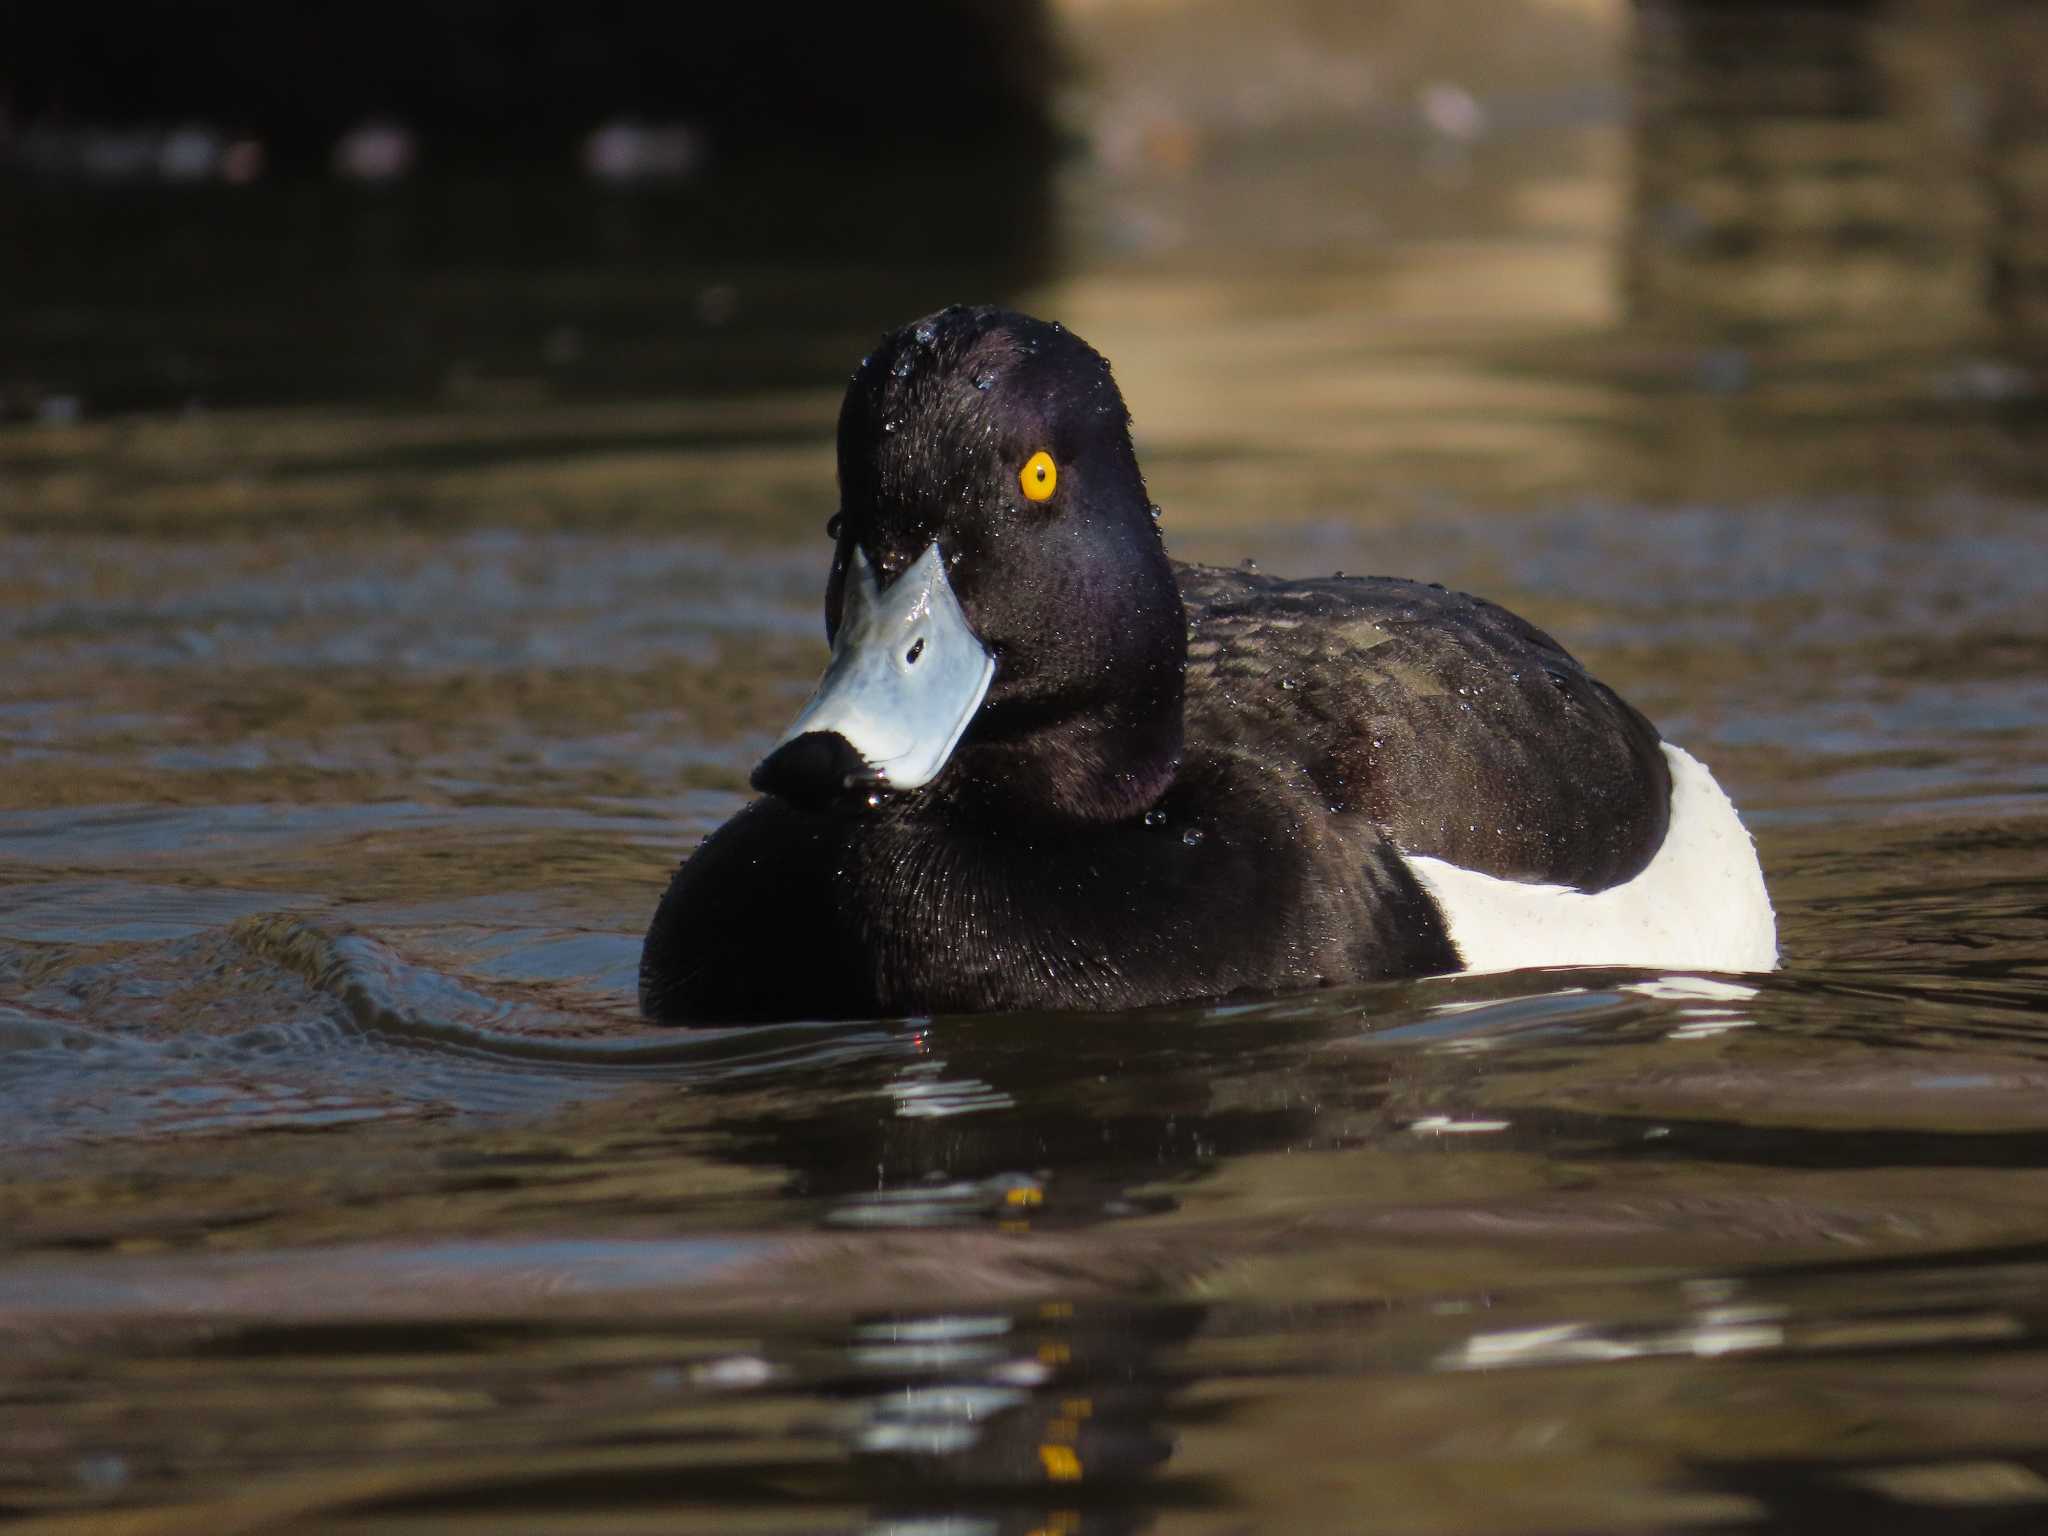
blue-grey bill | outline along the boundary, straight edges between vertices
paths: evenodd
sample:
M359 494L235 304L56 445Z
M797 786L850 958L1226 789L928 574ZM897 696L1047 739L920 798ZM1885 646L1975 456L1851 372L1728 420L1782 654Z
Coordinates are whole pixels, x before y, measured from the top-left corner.
M974 634L948 581L936 542L884 590L879 588L873 567L856 544L846 576L841 621L827 668L810 701L777 743L776 749L807 732L836 732L847 741L888 788L907 791L929 783L942 770L988 690L996 665Z

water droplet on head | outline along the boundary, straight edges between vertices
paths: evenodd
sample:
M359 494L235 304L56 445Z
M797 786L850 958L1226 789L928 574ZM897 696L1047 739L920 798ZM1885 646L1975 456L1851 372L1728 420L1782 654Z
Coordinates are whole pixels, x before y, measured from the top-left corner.
M896 431L897 427L897 422L893 419L886 419L882 424L882 428L885 433L892 433Z
M913 372L914 362L908 355L899 360L892 372L894 376L899 379L906 378Z
M1193 847L1201 843L1205 835L1202 830L1190 827L1182 833L1182 841L1186 846Z
M934 339L936 333L933 327L927 323L920 323L914 331L915 340L922 345L930 345Z
M1163 507L1157 503L1152 503L1149 507L1149 511L1152 518L1156 521L1160 520L1163 515Z
M1257 573L1259 569L1258 562L1253 557L1247 556L1240 561L1240 568L1248 573Z
M975 386L978 390L985 391L991 388L997 376L993 370L986 370L976 375L974 380Z
M834 540L838 539L843 528L844 522L844 512L840 511L832 515L828 520L825 530L828 537Z
M1300 685L1297 680L1292 677L1283 676L1280 685L1284 690L1292 691L1298 689Z
M1143 818L1144 823L1149 826L1155 826L1163 824L1166 819L1166 812L1156 807L1145 812Z

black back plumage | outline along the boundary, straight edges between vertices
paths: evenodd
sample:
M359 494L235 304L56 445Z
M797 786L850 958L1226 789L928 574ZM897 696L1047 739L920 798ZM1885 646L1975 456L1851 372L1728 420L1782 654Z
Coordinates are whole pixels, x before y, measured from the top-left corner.
M1501 878L1600 891L1640 873L1663 840L1671 785L1656 729L1636 710L1591 676L1548 634L1493 603L1439 587L1386 577L1288 580L1250 572L1177 567L1190 626L1186 712L1190 735L1301 764L1336 812L1363 813L1405 853L1430 856Z

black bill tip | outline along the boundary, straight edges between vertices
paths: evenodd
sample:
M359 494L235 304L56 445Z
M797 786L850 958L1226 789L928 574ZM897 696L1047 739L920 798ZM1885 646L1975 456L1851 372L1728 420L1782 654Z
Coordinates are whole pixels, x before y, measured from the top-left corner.
M888 789L882 778L839 733L831 731L809 731L782 744L757 766L749 779L753 788L811 810L870 808L880 803Z

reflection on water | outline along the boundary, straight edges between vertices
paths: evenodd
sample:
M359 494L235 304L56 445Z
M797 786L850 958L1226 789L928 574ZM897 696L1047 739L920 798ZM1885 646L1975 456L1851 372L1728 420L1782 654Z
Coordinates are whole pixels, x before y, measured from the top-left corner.
M792 174L755 226L706 188L638 198L418 186L415 200L236 202L195 230L175 202L75 205L42 188L40 300L0 310L8 409L76 397L0 444L0 1508L33 1530L1118 1532L1263 1530L2038 1529L2048 1497L2039 1397L2048 1324L2048 821L2043 821L2038 118L2031 13L1650 5L1630 38L1631 127L1602 103L1450 81L1399 96L1337 48L1294 54L1313 112L1264 96L1142 103L1086 157L982 181L964 217L952 174L846 187ZM1204 1010L649 1033L632 1010L639 932L673 863L744 798L746 773L815 676L836 389L873 330L951 298L993 294L1060 315L1115 359L1176 552L1287 571L1398 570L1499 596L1546 624L1718 771L1751 818L1780 907L1788 968L1763 979L1583 971L1435 980Z
M2038 66L2048 39L2030 5L1989 4L1967 29L1906 10L1890 28L1873 26L1866 8L1697 7L1668 1L1646 7L1635 48L1639 82L1634 201L1640 227L1630 247L1632 298L1649 313L1809 325L1857 315L1976 338L2003 351L2037 350L2041 339L2043 186L2038 175L2048 132L2038 94Z
M1384 1499L1397 1528L1495 1529L1728 1522L1860 1507L1934 1530L1959 1504L2031 1512L2042 1449L2025 1405L2039 1388L2041 1128L1991 1130L1979 1110L2038 1105L2044 1052L1976 1003L1917 1000L1817 973L1736 985L1709 979L1473 978L1209 1012L1066 1021L960 1020L537 1046L442 1021L432 1037L371 1019L331 1050L461 1060L476 1074L638 1079L559 1115L330 1148L198 1143L176 1208L143 1173L157 1148L96 1162L94 1204L52 1199L81 1176L9 1191L20 1254L0 1278L15 1364L9 1402L22 1508L174 1504L177 1528L224 1529L302 1518L393 1529L431 1518L662 1520L665 1529L730 1530L750 1520L877 1530L962 1518L974 1529L1138 1529L1163 1516L1317 1526ZM947 1116L912 1112L902 1086L941 1078L985 1090ZM1922 1014L1912 1037L1877 1022L1905 1008ZM1825 1063L1825 1094L1799 1071Z
M1808 440L1814 481L1857 479L1844 468L1859 459L1891 478L2036 488L2048 319L2048 123L2038 87L2048 48L2036 7L1987 4L1964 24L1940 7L1698 5L1662 0L1644 7L1633 50L1637 89L1625 279L1633 330L1670 352L1657 363L1663 385L1738 403L1694 412L1669 444L1691 467L1740 449L1737 433L1763 428ZM1873 447L1874 423L1888 417L1895 426Z

